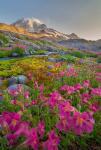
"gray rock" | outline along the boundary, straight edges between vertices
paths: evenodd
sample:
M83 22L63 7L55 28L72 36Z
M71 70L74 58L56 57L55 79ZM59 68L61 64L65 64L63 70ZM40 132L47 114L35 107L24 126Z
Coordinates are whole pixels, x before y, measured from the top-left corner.
M27 80L27 77L23 75L18 75L20 76L15 76L17 77L13 76L8 80L9 84L10 87L10 85L19 84L26 84Z
M14 52L14 53L11 54L12 57L18 57L19 55L19 54Z
M12 77L8 79L9 86L17 83L18 82L18 78L13 76Z
M51 62L63 62L63 59L61 58L48 58L48 61Z
M27 77L23 75L20 75L16 78L18 78L18 83L21 84L26 84L27 80Z
M57 62L57 59L55 58L48 58L48 61L51 62Z

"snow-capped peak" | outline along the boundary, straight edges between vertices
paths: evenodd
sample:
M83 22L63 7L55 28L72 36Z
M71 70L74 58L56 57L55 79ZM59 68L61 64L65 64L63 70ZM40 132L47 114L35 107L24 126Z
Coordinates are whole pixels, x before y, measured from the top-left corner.
M12 24L18 27L22 27L26 29L27 31L32 32L37 32L39 28L40 30L41 28L41 24L43 28L43 22L38 19L31 17L33 18L24 18L20 19L14 23ZM46 27L45 25L44 27Z

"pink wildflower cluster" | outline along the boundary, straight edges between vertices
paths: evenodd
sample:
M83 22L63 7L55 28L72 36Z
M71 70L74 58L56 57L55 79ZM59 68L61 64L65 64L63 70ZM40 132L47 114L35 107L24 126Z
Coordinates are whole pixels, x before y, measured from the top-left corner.
M38 125L36 126L38 127L32 128L31 129L30 123L26 122L21 120L21 115L19 113L11 112L13 113L9 112L3 112L0 117L0 125L6 130L7 134L6 136L8 140L9 144L10 145L12 146L16 144L17 140L21 137L25 137L25 139L21 145L25 145L32 148L32 149L37 150L40 148L38 147L42 147L46 149L53 150L55 149L58 150L58 146L59 142L60 141L58 136L55 132L54 130L53 130L48 133L47 139L44 143L42 140L44 136L45 132L45 123L42 121L40 121ZM40 144L41 143L43 144Z
M65 77L63 76L70 77L77 77L77 75L78 75L76 70L72 67L70 68L69 68L66 70L62 71L59 73L59 77Z
M60 104L59 109L59 117L60 119L58 123L57 124L57 128L61 131L72 131L78 135L80 135L84 133L91 133L93 131L94 121L92 114L88 113L90 112L85 112L81 113L74 108L76 107L74 107L67 101L68 102L64 102Z
M51 108L53 108L59 104L61 100L62 102L63 99L59 92L57 91L56 91L50 94L50 98L49 98L48 102Z
M93 88L91 92L91 94L97 96L101 96L101 88Z
M77 83L79 84L73 85L75 86L64 85L59 89L62 91L66 91L68 93L66 94L70 94L69 95L81 90L85 88L89 88L90 87L90 83L89 80L86 80L82 83L84 84Z
M75 90L74 86L65 85L60 88L61 91L65 91L69 94L73 94L75 91Z
M53 129L48 135L48 139L43 145L44 149L51 150L58 150L58 146L56 145L59 145L60 141L59 136L58 138L58 134L57 136L56 134Z

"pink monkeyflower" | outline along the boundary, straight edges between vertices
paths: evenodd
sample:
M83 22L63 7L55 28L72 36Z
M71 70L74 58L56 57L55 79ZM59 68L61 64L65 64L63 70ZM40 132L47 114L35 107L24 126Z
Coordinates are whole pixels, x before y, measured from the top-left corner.
M27 99L28 99L30 94L29 91L25 91L24 93L24 97Z
M13 112L3 112L1 116L2 116L7 123L10 124L13 119L18 120L18 122L21 118L21 115L19 113Z
M29 137L29 124L26 122L20 122L19 125L14 134L16 137L17 138L23 136L27 137L28 135Z
M79 90L83 89L82 85L79 83L74 86L76 92L77 91L81 91Z
M58 146L60 142L60 140L58 136L55 132L54 130L53 130L49 132L48 136L48 140L47 141L43 143L43 148L49 150L58 150Z
M25 102L24 105L25 107L29 107L30 104L27 102Z
M43 93L44 89L44 84L41 84L39 87L40 94L41 93Z
M7 135L7 139L9 143L9 145L14 145L18 138L22 136L27 137L29 134L29 127L27 123L25 122L21 122L21 124L20 122L16 128L14 133L11 133ZM11 131L12 131L12 130L11 129Z
M45 130L45 124L42 120L41 123L40 121L37 127L38 134L39 134L41 138L44 136Z
M94 112L96 112L100 110L101 110L101 106L96 102L95 102L89 106L89 109Z
M97 96L101 96L101 88L93 88L91 92L92 95Z
M40 101L45 101L45 95L44 97L43 93L41 93L38 95L38 99L42 100Z
M65 85L61 87L60 90L62 91L66 91L69 95L75 93L75 88L73 86Z
M32 128L29 132L29 133L24 143L25 144L28 146L32 147L33 150L38 150L39 145L39 141L36 128Z
M16 101L18 100L11 100L11 104L16 105Z
M21 119L21 115L19 113L11 112L3 112L1 116L1 119L0 120L2 120L1 124L2 122L2 126L5 126L6 125L10 130L15 131L15 130L18 126L19 123Z
M80 135L84 133L91 133L93 130L94 124L94 120L91 114L87 112L79 113L80 112L75 112L73 118L72 126L72 130L78 135Z
M48 102L51 107L53 108L58 105L58 103L62 100L62 96L57 92L59 91L54 91L54 92L50 94L49 102Z
M90 101L91 95L90 97L89 93L83 93L81 96L82 102L84 103L88 103L89 99Z
M71 129L72 114L76 111L78 111L67 101L65 101L60 104L59 105L59 117L60 119L56 126L60 131L67 131Z
M56 128L60 129L58 130L61 131L66 131L66 132L70 130L71 130L71 125L72 117L70 112L64 113L65 112L61 112L59 115L59 119L60 119L58 123L56 124Z
M38 83L37 81L34 81L34 88L37 89L39 88Z
M74 77L72 76L76 77L77 75L77 73L74 68L69 68L66 73L66 76L69 77Z
M31 105L36 105L37 104L36 100L32 100L31 103Z
M90 87L90 81L89 80L86 80L83 82L83 86L86 88Z
M61 71L59 74L59 77L64 77L65 75L65 71Z
M60 131L68 131L68 122L66 116L63 115L63 117L62 115L59 121L56 125L56 128Z
M59 111L62 113L74 112L76 110L68 101L64 101L60 104L59 105Z
M15 97L18 96L19 92L17 90L13 89L12 90L8 90L8 92L10 95Z
M62 86L61 86L60 90L62 91L66 91L68 87L68 85L64 85Z
M16 141L16 136L14 134L10 133L6 135L6 137L8 141L9 145L12 145L10 146L15 145Z

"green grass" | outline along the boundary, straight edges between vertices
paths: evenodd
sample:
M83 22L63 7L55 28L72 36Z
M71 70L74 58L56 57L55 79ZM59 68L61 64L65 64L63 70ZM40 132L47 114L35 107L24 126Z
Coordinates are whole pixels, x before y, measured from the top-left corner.
M33 53L35 55L43 55L48 51L44 50L38 50Z
M5 44L9 43L9 39L4 35L1 33L0 34L0 40Z
M75 59L75 57L70 55L71 54L69 54L61 56L62 59L70 63L71 61L72 63L75 62L76 57Z
M87 55L82 52L78 51L73 51L73 53L72 51L70 55L80 58L85 58L86 56Z

